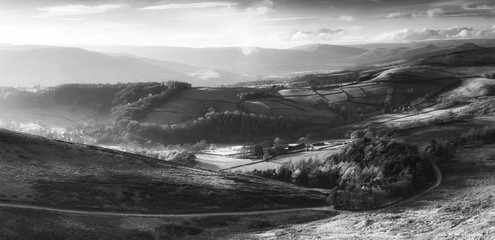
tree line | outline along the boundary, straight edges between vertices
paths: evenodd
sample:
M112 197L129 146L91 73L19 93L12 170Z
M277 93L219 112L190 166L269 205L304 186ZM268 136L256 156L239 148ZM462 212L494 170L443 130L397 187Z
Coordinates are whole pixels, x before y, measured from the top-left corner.
M143 141L147 139L158 142L170 144L197 142L204 139L210 142L230 142L253 141L258 140L275 135L291 139L297 136L297 131L311 123L308 118L296 117L270 116L244 113L239 111L231 111L217 112L213 111L205 114L205 117L200 117L190 123L161 125L146 123L140 123L137 121L120 121L120 126L124 132L132 135L128 136L138 141Z

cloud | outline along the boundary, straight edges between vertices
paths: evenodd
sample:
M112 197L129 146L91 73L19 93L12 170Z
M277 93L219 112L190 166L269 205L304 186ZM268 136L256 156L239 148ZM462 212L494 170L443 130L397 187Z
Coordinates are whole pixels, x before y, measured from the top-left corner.
M254 5L247 8L246 11L248 15L248 16L252 17L253 16L265 15L270 12L274 12L273 8L272 8L274 3L273 2L272 0L263 0L261 1L254 4Z
M313 31L309 31L293 30L289 32L282 34L278 35L277 38L287 41L326 41L339 39L343 37L347 34L347 31L343 29L334 29L323 28Z
M435 9L430 9L426 11L426 15L430 18L440 17L446 13L442 8L433 8Z
M441 17L451 14L440 8L433 8L423 12L412 13L398 12L389 13L385 18L390 19L401 19L422 18L434 18Z
M266 20L271 21L314 21L321 20L324 18L312 17L277 17L273 18L269 18ZM331 20L331 18L325 18L325 20Z
M390 19L400 19L423 18L437 18L460 17L495 17L495 5L491 4L452 5L444 5L448 3L445 3L441 7L437 7L429 9L425 11L417 12L393 12L386 15L385 18ZM451 4L454 4L452 2L448 2Z
M60 16L81 15L94 14L107 12L127 7L129 5L121 4L103 4L101 5L92 6L80 5L71 5L55 6L39 8L39 11L44 12L40 15L37 17L54 16Z
M338 20L343 21L354 21L354 17L353 16L349 16L343 15L341 16L340 17L339 15Z
M426 28L419 30L405 29L393 32L387 32L379 35L374 39L378 41L389 42L403 42L412 41L435 40L462 39L479 38L495 38L495 24L492 28L479 29L473 28L460 26L456 26L445 29L434 29Z
M394 13L390 13L384 18L391 19L400 19L405 18L403 19L408 19L413 17L413 15L409 13L397 12L392 12Z
M138 9L141 10L166 10L181 9L202 8L209 8L228 7L232 7L238 5L238 3L228 2L222 2L216 1L218 2L209 2L187 3L179 3L169 4L150 6Z
M472 5L466 5L462 6L462 9L467 10L495 10L495 5L490 5L486 4L480 5L474 5L470 4Z

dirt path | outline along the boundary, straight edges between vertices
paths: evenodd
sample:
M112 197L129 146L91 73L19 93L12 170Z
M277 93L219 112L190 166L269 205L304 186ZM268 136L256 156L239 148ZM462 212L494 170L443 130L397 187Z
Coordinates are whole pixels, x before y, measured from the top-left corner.
M274 214L294 212L303 211L335 211L339 212L339 210L333 209L333 206L318 207L298 208L291 209L269 210L258 211L238 212L227 212L205 213L181 214L157 214L135 213L110 212L102 211L91 211L81 210L65 209L50 207L46 207L26 204L14 203L10 203L0 202L0 208L7 208L28 209L45 211L62 213L75 214L90 215L109 216L132 217L152 217L175 218L205 217L224 216L247 216L251 215Z
M409 198L399 202L384 207L379 209L381 209L391 207L393 207L401 205L405 203L414 201L421 197L425 194L433 190L438 187L439 187L442 182L443 178L441 171L437 164L430 160L429 160L435 172L436 178L435 176L436 180L435 183L431 186L423 191Z

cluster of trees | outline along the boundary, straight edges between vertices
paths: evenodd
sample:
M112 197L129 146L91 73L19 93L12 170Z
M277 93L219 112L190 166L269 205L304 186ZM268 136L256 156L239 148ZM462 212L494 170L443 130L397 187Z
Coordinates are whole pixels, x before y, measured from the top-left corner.
M340 192L342 196L350 192L368 192L370 196L374 193L387 193L389 198L400 198L408 196L424 188L434 180L435 173L429 162L419 155L417 147L392 141L370 138L360 138L347 145L337 154L329 157L323 161L309 160L283 166L276 170L254 171L254 173L263 177L274 179L308 187L334 189L336 194ZM339 196L332 196L333 201L339 201Z
M167 125L163 125L140 123L136 121L130 121L122 120L120 126L131 138L140 141L147 139L158 142L171 144L196 142L204 139L210 142L229 142L252 141L276 135L290 139L297 135L297 131L306 126L310 123L310 119L298 117L269 116L243 113L239 111L231 112L233 111L217 112L207 112L204 117L201 117L189 123Z
M123 120L139 120L141 119L165 102L180 92L190 88L191 84L183 82L173 81L169 81L165 83L162 83L158 86L141 86L137 89L138 93L134 93L134 88L127 88L118 92L122 94L115 98L115 103L124 103L112 108L112 118L116 124ZM147 94L136 101L132 101L143 94Z
M191 87L190 83L172 81L166 82L128 83L112 84L67 84L40 90L36 92L24 91L13 88L0 88L0 101L6 105L29 107L48 107L54 104L92 109L102 114L108 114L112 112L117 118L128 119L136 119L146 113L149 109L157 106L178 92Z
M53 99L54 103L62 105L67 105L69 106L87 108L93 109L100 113L109 114L115 94L119 91L119 89L125 86L122 84L117 84L113 85L109 84L67 84L52 88L41 94L43 98L48 98L47 100Z
M495 72L489 72L484 74L485 78L491 79L495 79Z

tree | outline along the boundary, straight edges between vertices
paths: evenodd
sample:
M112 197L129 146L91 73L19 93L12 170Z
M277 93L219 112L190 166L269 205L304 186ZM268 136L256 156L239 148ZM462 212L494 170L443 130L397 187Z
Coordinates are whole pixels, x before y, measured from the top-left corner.
M353 131L350 135L350 139L355 139L359 138L359 133L356 129L356 131Z
M215 151L217 148L216 144L212 143L209 148L210 151Z
M374 138L374 134L373 133L370 129L366 129L365 131L364 138L366 139L370 139Z
M274 141L274 146L276 154L284 154L286 153L287 141L284 140L277 137Z

